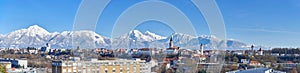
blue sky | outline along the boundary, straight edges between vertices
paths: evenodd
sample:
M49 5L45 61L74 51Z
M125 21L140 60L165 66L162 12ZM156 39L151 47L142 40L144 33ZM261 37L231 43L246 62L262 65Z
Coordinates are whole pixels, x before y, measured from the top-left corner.
M251 44L263 45L267 46L278 47L299 47L300 40L298 36L300 36L300 30L298 29L300 26L300 1L296 0L216 0L216 1L223 16L224 20L226 26L227 38L231 38L235 39ZM80 4L81 0L42 0L44 1L36 0L0 0L0 34L7 34L12 31L23 28L26 28L32 25L36 24L46 29L50 32L54 32L71 31L73 26L74 21L77 10ZM112 28L115 21L122 12L132 5L143 0L132 0L128 1L122 0L113 0L104 11L100 17L99 22L96 28L96 32L100 34L105 36L110 37ZM191 21L199 35L204 34L209 34L208 27L199 11L197 9L190 1L186 0L175 1L171 0L164 0L164 1L173 5L182 11ZM172 30L162 23L154 21L150 21L140 24L136 29L143 31L149 30L157 33L161 35L168 35L172 33ZM150 29L149 24L153 25Z

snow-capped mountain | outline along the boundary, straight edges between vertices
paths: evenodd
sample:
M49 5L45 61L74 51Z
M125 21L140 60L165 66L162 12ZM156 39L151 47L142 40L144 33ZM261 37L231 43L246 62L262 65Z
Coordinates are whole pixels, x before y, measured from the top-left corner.
M147 31L143 34L150 37L155 40L165 39L167 38L156 34L149 31Z
M49 38L49 43L53 45L53 47L57 47L68 48L72 47L73 45L77 45L77 46L89 48L94 47L101 47L108 46L107 42L108 43L110 43L110 40L105 37L101 36L98 34L92 31L84 30L80 31L75 31L73 32L69 31L65 31L59 34L57 34L50 39Z
M107 43L111 43L106 38L92 31L83 30L81 31L75 31L73 32L69 31L65 31L61 33L56 32L52 33L50 33L41 27L37 25L33 25L26 29L23 29L17 30L8 34L3 37L0 38L0 47L22 48L29 47L40 47L45 46L46 43L48 43L52 45L53 47L58 48L71 48L73 42L78 44L80 45L91 44L93 45L86 45L85 47L89 46L98 47L107 46L106 42ZM76 41L72 41L73 38ZM2 42L1 40L2 38Z
M163 48L167 48L168 46L169 40L172 36L174 45L183 48L193 49L197 49L199 48L199 44L204 44L204 47L208 49L215 48L221 44L225 44L228 48L233 49L243 49L246 48L242 46L247 46L247 44L234 40L229 40L229 42L225 43L223 42L225 41L221 39L214 36L210 36L204 35L198 37L196 36L192 36L187 34L179 33L175 33L170 36L166 37L162 37L163 36L156 35L157 37L161 37L163 38L158 39L150 38L151 36L146 35L153 32L146 31L144 34L137 30L134 30L124 35L119 38L114 39L113 43L112 43L114 48L126 47L130 48L131 47L139 47L137 48L144 47L148 47Z
M119 38L114 38L113 40L112 47L115 48L120 48L124 47L122 48L138 47L148 47L150 42L152 42L158 40L164 39L167 38L156 34L149 31L147 31L143 33L137 30L133 30L131 31L130 32L120 36Z
M30 46L37 47L43 44L48 40L46 39L49 39L51 34L49 32L42 28L36 25L32 26L31 26L27 29L23 29L17 30L6 35L7 36L2 37L3 41L3 42L0 43L2 45L0 46L7 47L26 47Z
M4 37L4 35L0 34L0 38Z
M4 35L0 34L0 43L4 42L3 41L3 39Z
M147 31L143 33L137 30L133 30L128 33L124 35L120 36L119 40L120 39L127 39L128 38L132 40L141 42L146 41L152 41L156 40L165 39L165 37L157 35L154 33Z
M48 31L37 25L32 25L34 26L31 26L26 29L22 29L14 31L6 35L0 35L0 47L13 47L17 48L36 47L40 47L45 46L46 42L47 43L51 44L53 48L70 48L79 46L83 48L108 47L106 48L136 48L147 47L164 48L168 47L169 40L172 36L173 38L174 45L182 48L193 49L198 49L200 42L202 45L203 43L205 48L211 48L217 46L224 41L214 36L209 36L205 35L199 36L192 36L187 34L179 33L175 33L170 36L165 37L163 36L158 35L149 31L143 32L141 32L137 30L133 30L117 38L109 39L111 38L104 37L98 34L93 31L84 30L76 31L66 31L59 33L58 32L50 33ZM243 46L248 46L247 44L234 40L228 40L226 44L230 49L242 49L245 47Z

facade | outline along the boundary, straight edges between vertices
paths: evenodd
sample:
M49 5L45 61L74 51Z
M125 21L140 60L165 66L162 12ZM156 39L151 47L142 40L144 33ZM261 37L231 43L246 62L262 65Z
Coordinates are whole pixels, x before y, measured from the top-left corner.
M263 66L263 64L261 64L261 63L257 61L251 60L249 64L251 66Z
M257 53L259 53L256 55L263 55L263 51L262 48L260 48Z
M151 73L151 64L146 62L143 60L131 60L119 59L117 60L104 60L80 61L52 61L52 72L55 73Z
M41 49L40 50L45 53L48 53L50 51L51 47L51 45L47 43L45 47L41 47Z
M136 50L138 51L133 51L131 55L132 57L132 58L136 59L134 58L140 58L138 59L145 60L146 62L150 62L151 60L151 55L152 51L151 53L152 48L142 48L140 49Z
M4 66L5 68L10 69L11 67L11 62L0 62L0 65Z
M242 59L241 58L240 63L247 64L251 63L250 62L250 60L248 59Z
M4 58L0 58L0 62L10 62L11 64L11 68L18 68L18 66L20 66L24 68L27 68L28 63L26 59L18 59Z

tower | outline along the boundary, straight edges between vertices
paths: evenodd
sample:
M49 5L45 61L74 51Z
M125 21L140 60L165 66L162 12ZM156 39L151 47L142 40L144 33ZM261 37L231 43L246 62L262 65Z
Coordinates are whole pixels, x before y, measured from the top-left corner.
M254 46L255 45L251 45L251 53L253 54L250 54L254 56L255 55Z
M48 43L46 43L46 52L49 52L51 48L51 45Z
M258 51L259 53L259 55L263 55L263 51L261 47Z
M49 48L51 47L49 43L46 43L46 47L50 47Z
M199 54L203 55L204 54L203 51L203 44L201 43L200 45L201 53Z
M251 51L253 51L254 45L251 45Z
M169 48L173 48L173 39L172 41L173 36L174 35L172 35L169 42Z

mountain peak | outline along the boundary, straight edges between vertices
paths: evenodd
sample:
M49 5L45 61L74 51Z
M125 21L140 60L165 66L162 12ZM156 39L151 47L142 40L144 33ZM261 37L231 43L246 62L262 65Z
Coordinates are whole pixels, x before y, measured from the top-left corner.
M147 30L147 31L144 32L146 33L153 33Z
M142 33L138 30L134 30L130 31L131 35L132 33L136 34L140 34Z
M123 35L119 38L125 39L129 38L139 41L146 41L150 42L156 40L164 39L166 37L163 37L154 33L153 33L149 31L147 31L143 33L141 31L137 30L134 30L130 31L128 34L124 35Z
M33 26L29 26L28 29L43 29L43 28L37 25L31 25Z
M49 34L49 32L43 28L37 25L34 25L30 26L26 29L30 32L35 32L33 33L37 32L47 34Z
M162 36L161 36L147 30L147 31L143 33L146 35L147 35L156 40L163 39L167 38Z
M144 32L144 34L156 34L154 33L153 33L147 30L147 31Z

